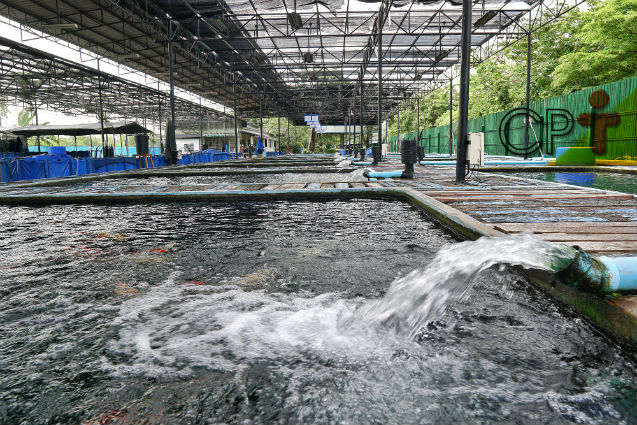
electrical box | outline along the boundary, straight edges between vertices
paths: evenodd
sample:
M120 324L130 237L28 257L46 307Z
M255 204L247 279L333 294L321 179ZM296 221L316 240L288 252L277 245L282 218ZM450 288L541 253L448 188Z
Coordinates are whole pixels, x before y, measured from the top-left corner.
M484 166L484 132L477 132L475 133L469 133L467 151L467 158L470 165L479 166Z

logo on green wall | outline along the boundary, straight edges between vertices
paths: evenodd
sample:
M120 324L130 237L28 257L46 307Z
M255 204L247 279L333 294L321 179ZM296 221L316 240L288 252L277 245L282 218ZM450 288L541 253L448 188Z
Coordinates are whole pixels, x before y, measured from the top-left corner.
M510 152L520 155L527 155L539 150L544 150L544 153L554 153L553 139L558 136L566 136L573 130L575 120L569 110L561 108L548 108L544 117L538 112L526 107L522 107L509 110L500 121L499 132L500 143ZM581 127L590 127L590 137L589 144L597 156L606 153L607 136L608 130L619 125L621 120L619 114L615 112L605 113L596 112L596 110L605 108L609 103L609 94L603 90L596 90L589 97L588 101L591 107L591 112L580 114L576 121ZM527 146L513 143L510 134L515 122L521 118L525 121L525 132L526 130L526 119L528 122L529 137ZM547 141L546 146L542 146L543 139Z

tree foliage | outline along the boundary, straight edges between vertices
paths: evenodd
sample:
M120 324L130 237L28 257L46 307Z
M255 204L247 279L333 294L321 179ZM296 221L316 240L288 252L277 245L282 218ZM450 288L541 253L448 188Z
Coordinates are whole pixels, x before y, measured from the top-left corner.
M291 121L290 124L289 138L287 132L288 126L288 122L287 118L281 117L280 121L281 141L281 149L284 150L288 143L289 143L295 153L307 152L311 130L309 126L295 126ZM334 152L340 145L340 135L336 134L322 134L315 146L314 153L327 153ZM279 122L277 117L263 118L263 126L264 132L267 132L277 137L279 129ZM255 128L259 128L261 121L257 118L252 118L247 120L248 124Z
M531 34L531 74L530 101L566 94L583 88L616 81L637 74L637 0L591 0L582 8L574 8L560 18ZM475 67L472 73L470 83L469 118L474 118L525 104L527 39L524 37L508 48ZM421 129L449 124L449 85L425 95L420 101ZM400 132L413 131L414 105L402 108L400 114ZM389 136L397 135L396 114L389 119ZM458 91L454 90L454 102L453 121L457 122Z
M591 11L582 13L581 25L573 35L574 40L578 48L568 52L560 58L559 63L555 70L552 87L566 92L614 81L634 75L637 71L637 0L607 0L594 3Z
M24 126L29 126L36 125L35 121L36 115L35 110L27 109L22 109L18 114L17 125L21 127ZM59 145L60 143L59 138L51 135L45 136L40 136L40 145L48 146ZM37 137L31 137L27 140L29 145L37 145ZM49 124L49 122L45 122L37 125L45 125Z

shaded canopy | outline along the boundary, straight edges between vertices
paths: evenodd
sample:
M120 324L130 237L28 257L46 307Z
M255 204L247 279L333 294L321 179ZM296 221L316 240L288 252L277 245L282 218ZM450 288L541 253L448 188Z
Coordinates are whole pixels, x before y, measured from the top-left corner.
M79 136L101 134L101 127L99 123L90 124L56 125L27 126L4 128L0 129L1 133L10 133L15 135L24 137L52 135ZM136 122L110 122L104 124L104 134L127 134L150 133L152 132Z

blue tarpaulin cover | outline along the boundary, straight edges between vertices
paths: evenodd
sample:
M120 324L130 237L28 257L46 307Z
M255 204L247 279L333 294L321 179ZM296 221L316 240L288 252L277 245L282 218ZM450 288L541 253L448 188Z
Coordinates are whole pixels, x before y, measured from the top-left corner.
M85 158L78 158L67 155L37 155L25 158L0 157L0 181L5 182L23 180L29 180L45 178L71 176L136 169L140 168L138 159L133 157ZM183 156L178 163L183 164L228 160L232 157L232 153L210 149L202 152ZM165 157L156 154L152 159L155 167L166 166ZM144 162L141 168L145 168Z
M71 161L71 175L84 175L89 174L94 172L93 167L93 162L91 158L72 158Z
M11 176L10 165L11 160L0 160L0 173L1 179L0 181L5 182L11 181L12 180Z
M45 167L45 161L37 157L33 157L31 158L26 158L22 160L16 160L17 180L28 180L46 178Z
M67 156L56 156L58 157L53 157L45 161L46 165L46 177L52 178L55 177L63 177L71 175L71 158Z
M255 154L260 155L258 154L263 154L264 150L264 146L260 137L257 140Z

